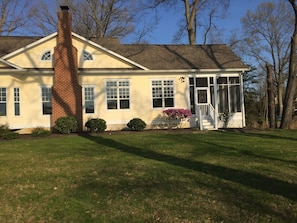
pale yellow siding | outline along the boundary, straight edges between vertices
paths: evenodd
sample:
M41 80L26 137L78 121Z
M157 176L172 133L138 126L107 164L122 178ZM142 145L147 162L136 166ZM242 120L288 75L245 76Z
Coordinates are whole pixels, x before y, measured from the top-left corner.
M24 50L17 54L7 59L7 61L16 65L23 68L52 68L53 66L53 62L52 60L48 61L42 61L41 58L44 53L49 50L51 51L51 54L53 54L53 47L56 46L56 38L51 38L51 39L29 48L24 48Z
M38 127L36 126L50 127L50 115L43 115L42 112L41 86L45 86L52 87L52 75L40 76L42 75L26 75L22 74L14 75L6 75L0 74L0 87L6 88L7 94L7 116L0 116L0 124L8 124L11 129L23 129ZM20 116L15 116L14 111L14 88L20 88Z
M84 123L91 118L101 118L107 121L108 126L108 130L118 130L124 128L131 118L141 118L148 126L153 127L153 125L162 114L163 108L153 108L152 101L152 97L151 80L174 80L175 88L175 99L174 97L175 108L182 108L186 109L190 107L189 102L188 86L186 82L181 83L179 79L181 75L148 75L139 74L113 75L107 74L102 76L86 75L80 75L82 86L95 86L95 114L84 114ZM106 101L105 84L105 80L119 80L121 79L130 80L130 109L126 109L108 110Z
M73 38L73 45L77 48L78 52L78 64L79 68L86 68L109 69L113 68L117 69L121 68L122 69L132 68L132 65L94 46L89 43L77 38ZM57 38L53 37L41 43L29 48L25 48L18 53L7 59L7 61L20 67L25 68L53 68L53 60L45 61L47 60L40 60L43 54L49 50L53 56L54 51L54 47L57 43ZM94 60L90 61L83 61L83 52L85 51L92 54ZM1 62L0 65L1 68Z

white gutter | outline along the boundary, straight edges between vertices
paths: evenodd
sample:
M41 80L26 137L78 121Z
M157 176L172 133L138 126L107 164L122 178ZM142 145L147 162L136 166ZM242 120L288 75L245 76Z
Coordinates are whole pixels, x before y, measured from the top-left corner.
M243 73L250 70L249 68L239 68L237 69L188 69L168 70L128 70L130 69L124 70L79 70L78 72L81 74L158 74L162 73L173 74L179 73L177 74L187 73L191 74L204 73L220 73L225 72L223 73L234 72L239 72Z

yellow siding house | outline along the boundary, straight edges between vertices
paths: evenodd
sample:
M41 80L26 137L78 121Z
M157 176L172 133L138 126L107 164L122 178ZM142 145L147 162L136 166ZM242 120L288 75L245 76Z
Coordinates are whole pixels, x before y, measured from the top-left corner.
M162 111L169 108L181 108L191 110L192 116L190 122L184 123L183 127L198 127L202 129L217 129L225 126L221 114L229 113L230 117L227 128L241 128L245 126L245 119L243 89L243 74L250 69L225 45L176 45L120 44L117 39L94 38L88 39L71 32L71 15L65 8L58 13L59 21L57 32L45 37L0 37L0 124L8 124L11 129L16 129L25 132L36 127L52 128L57 118L66 115L73 115L78 119L80 130L84 130L84 124L91 118L102 118L107 122L108 130L122 130L132 118L140 118L147 123L147 128L158 128L161 121Z

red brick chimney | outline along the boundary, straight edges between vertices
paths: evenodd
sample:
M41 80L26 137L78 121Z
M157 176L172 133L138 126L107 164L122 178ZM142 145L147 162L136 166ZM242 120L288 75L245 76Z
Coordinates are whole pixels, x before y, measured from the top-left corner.
M52 126L55 127L55 122L58 118L66 116L73 116L77 119L78 125L78 131L82 131L82 88L78 82L78 72L77 49L72 45L72 41L71 26L72 26L71 15L68 10L69 10L68 6L61 6L61 10L58 14L58 24L57 45L54 49L54 77L52 91Z

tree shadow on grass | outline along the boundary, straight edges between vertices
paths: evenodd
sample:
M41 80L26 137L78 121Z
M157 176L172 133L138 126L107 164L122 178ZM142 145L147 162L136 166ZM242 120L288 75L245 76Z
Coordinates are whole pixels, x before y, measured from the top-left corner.
M177 166L196 171L236 183L271 194L282 196L293 201L297 201L297 185L292 183L287 182L266 176L260 174L252 173L245 171L233 169L217 165L176 157L171 155L163 154L153 151L128 145L109 139L98 136L94 136L86 134L82 135L82 136L97 143L98 145L102 145L110 147L126 153L135 155L144 158L158 161Z

